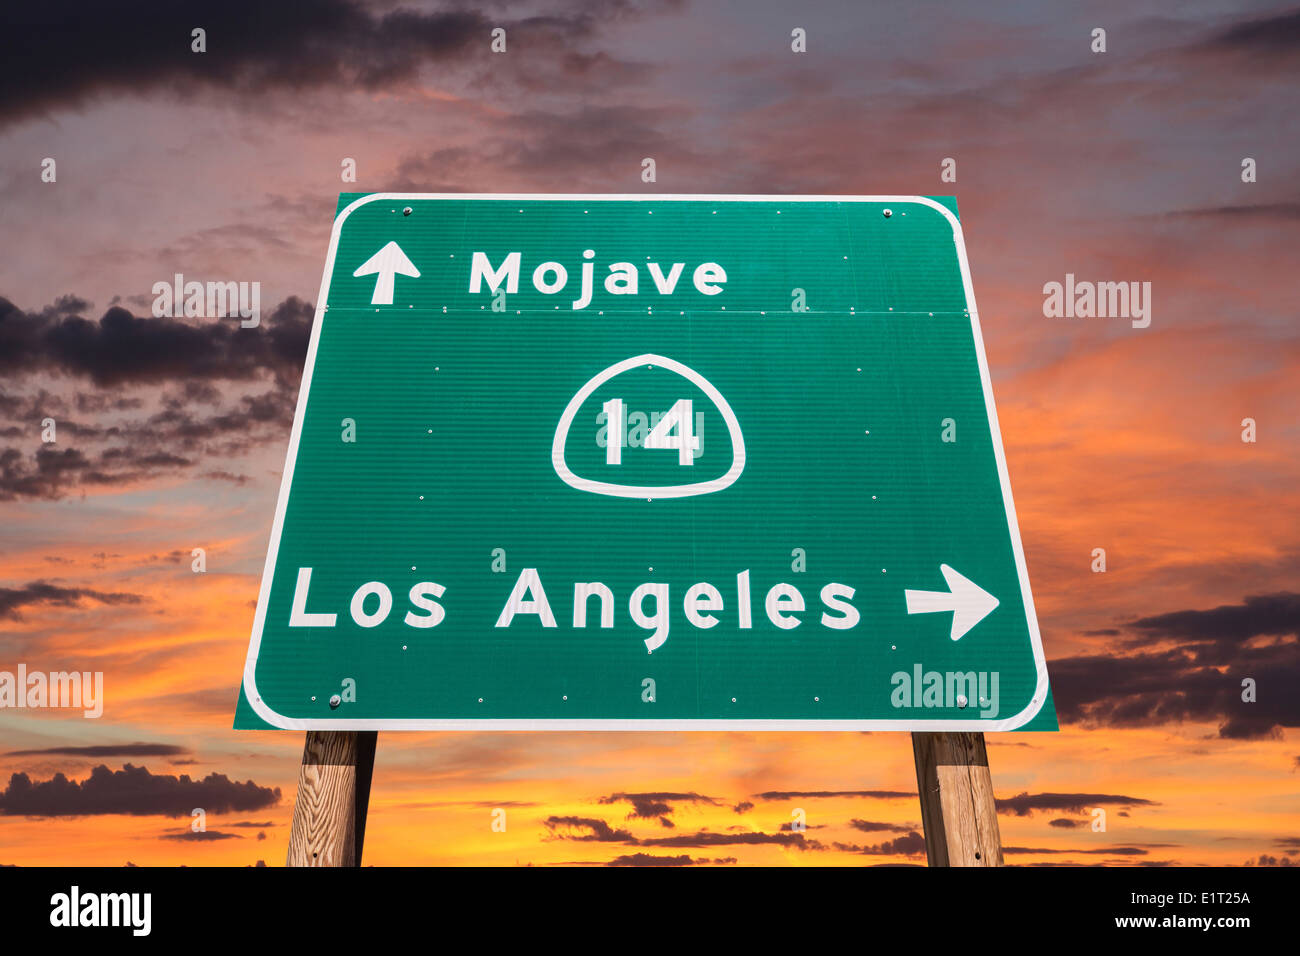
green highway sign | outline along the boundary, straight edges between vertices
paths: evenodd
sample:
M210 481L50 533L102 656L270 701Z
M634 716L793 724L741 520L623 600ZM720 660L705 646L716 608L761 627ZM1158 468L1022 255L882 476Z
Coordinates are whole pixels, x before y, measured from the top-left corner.
M234 725L301 729L1056 730L1056 723L955 201L913 196L342 195L329 247Z

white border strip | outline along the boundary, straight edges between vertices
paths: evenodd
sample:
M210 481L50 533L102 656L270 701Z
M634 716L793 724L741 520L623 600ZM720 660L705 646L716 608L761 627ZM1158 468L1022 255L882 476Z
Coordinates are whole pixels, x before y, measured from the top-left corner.
M334 220L263 575L243 678L244 693L256 715L277 728L298 730L555 731L948 731L987 732L1015 730L1031 721L1048 697L1048 674L1008 474L962 230L958 219L942 204L922 196L765 195L703 194L559 194L373 193L357 199L342 210ZM920 204L940 212L951 224L970 319L1003 499L1037 673L1036 689L1029 705L1018 714L998 720L754 719L638 719L398 718L335 719L293 718L276 713L261 699L256 687L256 666L289 495L342 225L353 211L370 202L385 200L442 200L630 202L796 202Z

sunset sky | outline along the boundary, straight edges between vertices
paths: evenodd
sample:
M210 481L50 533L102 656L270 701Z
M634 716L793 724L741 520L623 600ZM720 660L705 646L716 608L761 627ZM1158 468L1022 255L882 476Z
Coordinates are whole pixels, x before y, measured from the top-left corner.
M326 0L299 9L247 0L200 6L145 0L125 6L52 0L6 13L0 55L0 669L104 671L105 705L98 720L65 710L0 709L0 864L282 865L304 735L230 729L338 192L953 194L958 202L1061 732L988 735L990 762L1008 864L1225 865L1300 863L1300 387L1296 270L1300 223L1295 95L1300 64L1300 8L1268 3L942 4L619 2L428 4ZM368 864L852 865L925 863L911 744L905 733L391 734L380 733L364 858ZM261 282L262 320L152 318L152 285L174 277ZM1078 280L1151 282L1152 320L1045 318L1043 285ZM642 158L656 159L657 182L641 182ZM206 549L206 573L191 572L192 548ZM493 28L506 29L507 52L490 51ZM806 29L807 53L791 51L792 29ZM206 30L206 53L191 52L193 28ZM43 419L56 419L57 442L42 443ZM956 159L956 182L940 181L943 159ZM1242 701L1242 679L1256 681L1257 700ZM196 807L206 808L206 831L190 829ZM1254 159L1258 181L1243 182L1243 159Z

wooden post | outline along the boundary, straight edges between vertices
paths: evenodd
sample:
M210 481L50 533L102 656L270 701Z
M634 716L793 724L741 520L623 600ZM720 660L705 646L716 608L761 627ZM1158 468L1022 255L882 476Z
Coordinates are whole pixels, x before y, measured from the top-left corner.
M309 731L306 736L287 856L287 866L360 866L377 737L377 732L341 732Z
M928 862L930 866L1003 866L1002 849L986 748L983 734L962 732L923 733L913 732L912 737Z

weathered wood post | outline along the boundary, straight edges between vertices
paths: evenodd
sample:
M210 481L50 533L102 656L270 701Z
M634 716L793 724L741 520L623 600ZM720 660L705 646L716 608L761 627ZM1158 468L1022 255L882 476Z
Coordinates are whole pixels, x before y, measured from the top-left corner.
M287 866L360 866L378 732L309 731L306 736L287 856Z
M930 866L1003 866L1002 849L984 735L980 733L956 732L927 733L913 732L912 737L928 862Z

